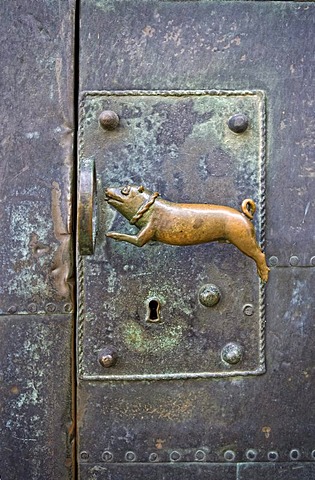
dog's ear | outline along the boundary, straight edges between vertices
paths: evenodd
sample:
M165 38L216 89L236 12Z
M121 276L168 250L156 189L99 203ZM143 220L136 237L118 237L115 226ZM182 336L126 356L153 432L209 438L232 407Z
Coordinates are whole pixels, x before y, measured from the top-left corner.
M143 194L144 188L143 186L139 186L138 190L141 194L142 192Z

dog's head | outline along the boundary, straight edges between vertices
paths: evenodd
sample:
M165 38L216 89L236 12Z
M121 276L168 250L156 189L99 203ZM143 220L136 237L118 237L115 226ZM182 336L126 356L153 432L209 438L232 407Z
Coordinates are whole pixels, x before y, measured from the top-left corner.
M105 198L107 202L120 212L123 216L129 220L133 217L142 205L150 198L151 192L142 186L134 186L126 185L126 186L114 188L115 187L110 187L105 190Z

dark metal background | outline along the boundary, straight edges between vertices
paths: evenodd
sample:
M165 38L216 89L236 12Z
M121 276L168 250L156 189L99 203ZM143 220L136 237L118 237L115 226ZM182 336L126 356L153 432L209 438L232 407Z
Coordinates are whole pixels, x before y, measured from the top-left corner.
M73 268L71 204L72 200L73 86L74 21L75 4L71 1L13 1L1 3L0 37L1 41L1 120L0 124L1 146L0 180L1 204L0 220L1 236L0 255L1 299L0 336L0 478L7 480L64 479L73 477L73 446L74 428L72 414L71 365L73 328L72 308Z
M278 480L311 480L315 477L314 404L314 237L314 12L315 4L311 2L234 1L82 0L81 5L81 41L80 90L194 90L198 89L259 90L266 91L268 120L267 191L267 253L272 270L267 290L267 373L258 377L135 382L81 381L79 388L80 468L82 479L141 479ZM0 477L7 480L34 479L65 479L74 477L72 400L74 396L71 386L73 254L70 239L72 221L71 212L73 116L74 1L27 1L13 0L1 4L1 163L0 168L1 224L0 413ZM228 449L235 451L235 459L229 463L224 455ZM249 462L248 448L258 451L255 461ZM278 460L273 462L269 452L278 452ZM293 451L298 450L297 461L292 461Z
M79 387L80 449L81 477L86 479L165 478L256 479L311 479L315 476L314 417L311 406L314 401L314 389L310 386L314 373L313 339L314 241L314 156L312 152L314 117L312 78L314 42L314 4L293 2L131 1L125 2L84 0L81 7L81 47L80 90L193 90L197 89L262 90L267 94L267 134L266 251L272 269L266 291L267 347L267 372L259 377L245 378L118 382L82 380ZM130 250L131 246L121 246L112 249ZM249 450L254 450L255 460L250 460ZM186 191L184 178L182 192Z

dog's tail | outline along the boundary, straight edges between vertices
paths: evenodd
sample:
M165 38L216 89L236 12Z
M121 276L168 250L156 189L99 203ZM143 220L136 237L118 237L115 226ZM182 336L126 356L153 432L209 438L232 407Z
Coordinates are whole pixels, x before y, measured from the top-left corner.
M256 210L256 206L255 202L251 199L245 199L242 203L241 207L242 211L248 218L252 220L254 216L254 214Z

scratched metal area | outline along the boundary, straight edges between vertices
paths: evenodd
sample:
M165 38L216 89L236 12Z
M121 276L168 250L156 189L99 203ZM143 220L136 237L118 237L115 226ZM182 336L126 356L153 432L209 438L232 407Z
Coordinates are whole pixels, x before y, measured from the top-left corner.
M107 239L105 233L110 230L128 231L128 224L104 200L104 192L100 189L98 203L100 212L98 233L95 254L82 260L79 274L84 280L78 303L86 304L79 316L79 344L80 374L90 378L169 378L263 373L265 360L264 343L264 294L253 260L245 257L231 245L206 244L188 247L175 247L153 242L141 248ZM265 118L263 92L215 92L125 92L114 94L103 92L87 93L82 100L80 114L80 163L92 157L95 161L100 184L106 187L132 184L145 186L160 193L162 197L189 203L203 203L226 204L239 210L243 198L253 198L257 204L258 212L255 222L258 238L263 236L261 226L265 205L264 190ZM215 284L222 294L218 304L211 307L203 305L199 299L199 291L208 284ZM108 370L98 362L98 353L108 345L114 346L119 354L117 364ZM241 111L249 118L249 128L242 134L233 133L228 126L229 118ZM120 125L114 130L104 130L99 124L99 117L103 110L113 110L120 118ZM231 364L221 359L221 353L231 341L242 349L242 357ZM161 305L158 319L151 320L149 306L152 299Z
M314 201L315 197L314 154L314 26L315 2L229 1L147 1L81 0L81 41L80 92L147 90L151 91L196 90L264 91L266 96L267 130L266 172L266 252L271 271L266 290L266 372L261 375L140 381L79 380L78 413L80 479L166 478L171 480L201 478L216 480L312 480L315 476L314 413L311 407L315 402L314 379ZM172 156L167 158L167 172L161 167L155 175L141 169L145 161L139 151L123 169L124 157L117 161L117 169L123 173L122 181L132 180L143 183L147 180L166 198L172 201L204 201L216 193L220 204L227 205L235 193L231 185L224 189L224 166L220 159L228 159L220 147L214 151L205 173L207 188L202 185L193 192L187 191L184 183L176 185L173 174L187 168L186 161L172 169ZM216 252L200 264L201 270L217 268L220 276L219 261L246 262L254 275L254 267L248 258L230 256L234 248L230 245L208 245L206 251ZM133 250L139 255L142 250L127 244L105 241L104 235L110 218L107 207L101 210L99 241L123 257ZM127 232L129 228L126 220L115 215L114 230ZM95 360L90 346L91 364L83 366L94 374ZM107 284L108 279L94 276L92 285L98 290L97 281ZM104 188L108 183L102 172L97 172ZM121 260L123 283L131 270L125 271ZM196 361L197 368L203 352L197 351ZM193 263L198 261L189 253L186 260ZM194 183L195 168L187 178ZM86 295L86 308L93 310ZM199 251L199 247L190 247L188 251ZM101 130L95 130L95 135L100 139ZM239 275L238 268L234 268L235 279ZM99 323L100 339L104 331ZM136 363L133 369L145 367ZM187 286L189 276L182 283ZM99 139L93 147L99 148ZM100 255L99 244L95 254Z

